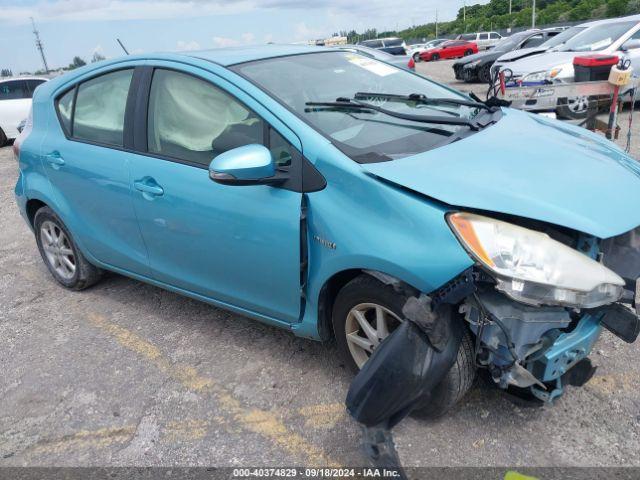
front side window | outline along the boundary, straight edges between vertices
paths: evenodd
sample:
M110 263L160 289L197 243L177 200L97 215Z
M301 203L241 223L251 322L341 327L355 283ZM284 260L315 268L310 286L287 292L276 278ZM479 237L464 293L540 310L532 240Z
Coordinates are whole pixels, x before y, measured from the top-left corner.
M20 99L29 98L29 96L25 81L23 80L14 80L0 83L0 100L13 100Z
M535 47L540 45L544 42L544 38L543 34L537 34L532 36L524 42L522 48L528 48Z
M123 146L124 119L128 94L133 73L133 69L128 69L105 74L82 83L78 87L72 131L73 137L82 140L108 145Z
M204 166L208 166L214 157L228 150L250 144L264 144L264 123L262 119L228 94L210 83L190 75L170 70L156 69L152 80L148 112L148 151L153 153Z
M430 98L449 98L463 100L468 98L404 70L351 52L326 52L274 58L240 64L231 68L256 84L286 106L314 128L327 137L348 156L361 163L392 160L423 152L433 148L457 130L457 126L423 123L402 119L380 112L350 109L313 107L308 102L334 102L339 98L355 99L357 93L360 100L400 113L434 116L459 117L467 118L476 114L476 109L450 104L426 105L408 101L397 101L381 98L380 94L408 95L413 94L422 94ZM366 96L368 92L375 94L370 98Z
M495 32L491 32L490 34L490 38L493 39L499 39L501 38L499 34Z

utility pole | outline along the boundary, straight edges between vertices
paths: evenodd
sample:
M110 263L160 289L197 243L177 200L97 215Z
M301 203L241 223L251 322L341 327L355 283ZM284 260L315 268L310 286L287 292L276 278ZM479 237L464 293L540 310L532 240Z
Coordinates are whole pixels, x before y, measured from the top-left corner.
M33 32L35 36L36 40L36 46L41 56L46 74L48 74L49 73L49 69L46 60L45 56L42 42L41 42L38 30L36 28L35 23L33 17L30 17L32 24L33 28Z
M464 31L466 34L466 0L463 0L463 25Z
M536 6L536 0L532 0L532 29L535 28L535 24Z
M435 23L435 38L438 38L438 11L436 8Z

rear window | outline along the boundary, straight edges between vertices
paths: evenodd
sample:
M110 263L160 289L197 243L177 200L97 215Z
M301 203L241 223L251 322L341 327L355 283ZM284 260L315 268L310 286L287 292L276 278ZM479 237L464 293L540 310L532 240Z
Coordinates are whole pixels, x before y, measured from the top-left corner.
M383 47L382 41L380 40L368 40L360 42L360 46L361 45L372 48L379 48Z
M29 98L29 93L26 84L24 80L15 80L13 81L8 81L0 83L0 100L11 100Z
M384 41L385 46L389 47L402 46L403 40L401 39L390 39Z
M65 94L58 100L57 105L60 120L63 127L73 138L99 144L118 146L123 146L124 119L127 100L130 85L133 74L133 69L126 69L108 73L84 82L78 85L74 103L73 96L75 89Z

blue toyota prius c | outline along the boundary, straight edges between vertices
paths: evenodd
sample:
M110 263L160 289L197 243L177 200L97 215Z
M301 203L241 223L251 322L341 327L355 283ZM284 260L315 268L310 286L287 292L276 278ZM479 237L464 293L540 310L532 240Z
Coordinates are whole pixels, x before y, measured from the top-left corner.
M293 331L297 335L323 341L334 337L343 360L357 372L407 320L428 326L423 330L434 346L446 340L447 332L462 331L430 397L433 413L444 413L468 391L479 367L486 370L496 385L543 403L561 395L565 386L585 384L594 371L587 357L604 327L629 343L638 335L636 282L640 274L640 165L614 144L586 130L535 115L483 102L404 70L344 49L270 45L261 47L123 57L82 67L37 87L26 128L14 145L20 171L15 192L22 216L33 230L42 259L57 283L77 291L95 284L106 269Z

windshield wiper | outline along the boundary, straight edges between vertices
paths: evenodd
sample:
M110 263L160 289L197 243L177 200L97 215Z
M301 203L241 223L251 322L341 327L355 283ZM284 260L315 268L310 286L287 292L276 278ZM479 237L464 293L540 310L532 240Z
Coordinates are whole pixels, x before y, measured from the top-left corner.
M452 98L432 97L428 97L422 94L414 93L407 95L370 92L357 92L353 98L357 99L378 98L392 101L409 102L414 102L426 105L438 105L447 104L459 106L464 106L489 110L489 107L483 103L468 100L464 100Z
M466 126L475 131L479 130L480 126L477 123L467 119L449 116L450 117L439 116L410 114L402 113L376 106L365 102L361 102L357 100L339 97L335 102L306 102L305 105L309 107L324 107L338 109L369 110L376 111L395 118L423 123ZM305 109L305 111L318 111L315 109Z

